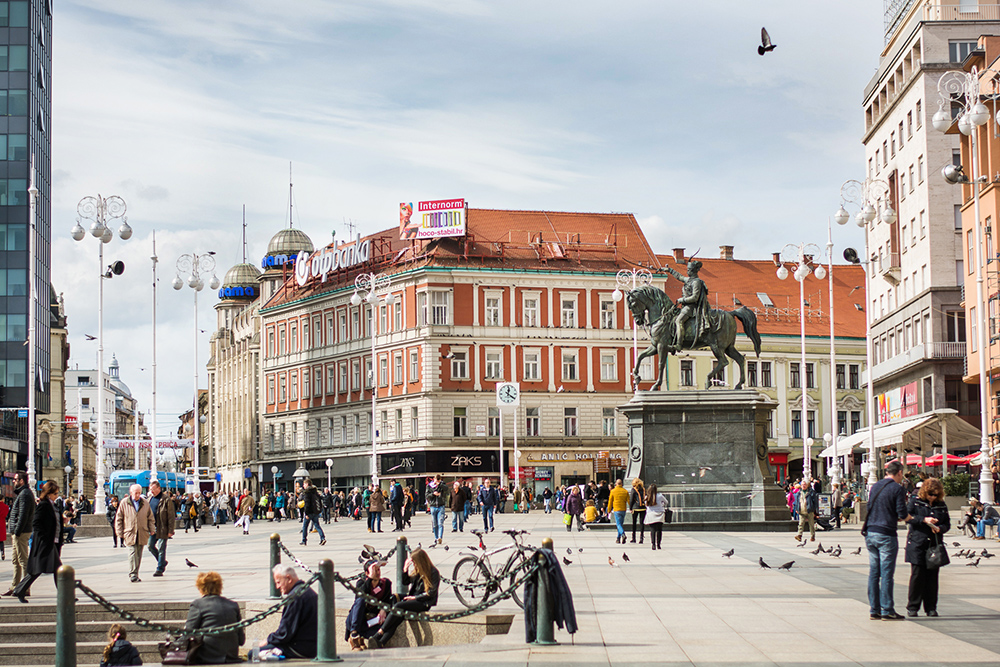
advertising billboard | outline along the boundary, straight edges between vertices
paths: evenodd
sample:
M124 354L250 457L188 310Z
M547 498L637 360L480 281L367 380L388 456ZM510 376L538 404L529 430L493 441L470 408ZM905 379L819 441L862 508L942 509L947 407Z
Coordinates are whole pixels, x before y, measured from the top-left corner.
M464 236L466 232L466 204L464 199L449 199L447 200L419 201L416 206L411 202L400 203L399 213L400 221L400 240L423 240L446 237Z
M917 381L908 384L877 395L876 400L878 407L878 424L884 424L918 414L917 397Z

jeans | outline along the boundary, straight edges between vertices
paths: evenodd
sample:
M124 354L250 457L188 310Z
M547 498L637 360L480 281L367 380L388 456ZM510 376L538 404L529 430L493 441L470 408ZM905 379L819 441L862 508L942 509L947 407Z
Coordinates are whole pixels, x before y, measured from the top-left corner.
M482 510L484 525L484 530L489 531L493 529L494 507L490 506L483 505Z
M370 519L372 532L382 532L381 526L382 512L379 511L373 512L369 510Z
M445 515L445 507L431 507L432 528L433 534L435 539L443 539Z
M148 549L151 555L157 560L156 571L163 572L166 566L167 538L162 538L158 539L155 535L150 535L148 543Z
M321 542L325 540L325 535L322 528L320 520L320 513L307 515L303 514L302 525L302 543L305 544L309 533L310 523L314 526L319 534Z
M466 518L464 512L465 511L454 511L452 521L452 531L464 531L464 526Z
M868 591L870 606L870 615L886 615L895 613L893 596L894 586L894 574L898 550L898 541L897 536L870 532L865 539L866 546L869 554L869 568Z
M545 500L544 498L544 512L547 513L551 513L551 500L550 498L546 498Z
M987 525L992 526L997 525L997 521L994 519L980 519L977 523L977 537L985 537L985 528Z
M616 511L612 512L614 519L619 538L624 538L625 536L624 519L626 512L624 511Z

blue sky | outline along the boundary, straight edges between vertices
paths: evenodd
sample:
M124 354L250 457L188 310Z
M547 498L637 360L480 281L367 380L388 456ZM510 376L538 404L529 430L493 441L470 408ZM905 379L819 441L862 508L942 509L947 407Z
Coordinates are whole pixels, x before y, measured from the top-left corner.
M169 289L179 254L215 250L221 275L240 259L241 210L246 204L250 261L259 261L270 235L287 222L289 162L294 163L295 223L319 244L347 235L346 220L366 234L395 225L399 200L464 197L472 207L633 212L658 252L681 246L713 257L721 244L735 245L737 258L765 258L789 241L825 243L827 218L837 209L840 183L863 176L861 96L882 48L881 3L857 0L823 3L765 1L665 2L390 0L265 2L261 0L88 0L57 3L53 39L53 283L66 297L74 365L94 367L97 345L83 341L85 333L96 334L96 242L76 243L69 238L77 202L87 194L124 196L135 237L106 246L108 258L126 261L126 274L105 284L105 359L118 354L123 378L150 409L150 235L155 228L160 259L158 401L161 435L192 402L192 292ZM200 298L200 329L213 330L215 297L206 290ZM855 228L835 231L836 253L863 240ZM779 48L763 58L755 53L762 24ZM207 360L207 333L200 336L200 362Z

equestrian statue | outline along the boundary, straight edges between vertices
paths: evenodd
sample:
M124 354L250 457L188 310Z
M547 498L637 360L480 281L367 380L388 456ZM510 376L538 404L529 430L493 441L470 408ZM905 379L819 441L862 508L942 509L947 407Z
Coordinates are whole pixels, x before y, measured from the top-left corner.
M668 266L665 271L683 283L682 295L675 304L663 290L650 285L642 286L628 292L626 302L638 325L648 329L652 344L637 357L633 373L634 386L639 386L639 368L643 359L655 355L659 357L658 378L650 390L659 390L665 380L668 356L681 350L710 349L717 361L706 381L706 389L722 383L721 377L727 364L726 356L736 361L740 369L740 378L734 389L742 389L745 378L744 356L736 349L737 319L742 324L744 332L753 342L755 354L760 357L761 341L754 312L743 306L732 311L717 310L709 307L707 287L697 274L703 265L699 260L688 261L686 277Z

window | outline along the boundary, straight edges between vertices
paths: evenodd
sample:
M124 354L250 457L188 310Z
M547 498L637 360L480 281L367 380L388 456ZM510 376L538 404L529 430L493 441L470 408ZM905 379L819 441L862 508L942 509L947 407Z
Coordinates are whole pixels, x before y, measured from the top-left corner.
M303 398L307 398L311 397L312 393L311 386L311 376L309 370L302 370L302 392Z
M356 360L351 361L352 377L352 390L357 391L361 389L361 380L360 361Z
M922 101L918 99L915 105L916 127L919 128L922 126Z
M911 194L914 190L915 179L914 174L914 166L911 164L908 171L909 181L909 191Z
M365 388L372 388L373 383L375 380L374 375L373 360L369 358L365 360L365 369L364 374L365 384Z
M401 408L395 410L395 429L394 436L396 440L402 439L403 429L403 411Z
M789 364L790 376L789 386L792 388L800 388L801 384L800 377L800 366L798 362Z
M22 161L28 159L27 146L27 134L9 134L5 135L6 145L3 149L0 158L12 161Z
M496 350L486 350L486 379L499 380L503 378L502 357L502 351L498 349Z
M323 345L322 336L322 322L321 318L314 318L313 323L314 334L313 341L313 347L320 347Z
M601 380L607 382L613 382L617 381L617 355L616 351L602 351L600 354L601 376Z
M847 435L848 415L847 411L837 411L837 431L839 435Z
M420 377L419 368L418 353L417 350L410 350L410 361L409 382L418 382Z
M972 229L966 231L966 239L968 258L967 264L971 275L972 270L975 265L974 244L972 233Z
M436 291L431 293L432 321L432 325L445 325L449 324L449 302L450 292Z
M694 386L693 360L689 359L682 359L680 362L680 382L681 386Z
M771 372L771 362L766 361L764 362L760 362L761 368L761 387L772 387Z
M298 400L298 389L299 385L298 380L298 373L293 371L290 375L290 400L294 401Z
M467 437L468 432L467 415L467 408L463 407L455 407L453 410L453 437Z
M881 165L881 152L878 148L875 153L875 158L876 174L880 173Z
M861 426L861 411L851 411L850 416L850 434L853 434L860 430Z
M539 407L526 407L526 436L531 437L536 437L540 436L540 422Z
M810 363L806 363L806 388L815 388L814 363L808 362Z
M500 412L498 407L488 407L488 437L499 437L500 433Z
M393 305L394 312L393 321L393 331L400 331L403 329L402 308L402 297L397 297Z
M903 121L900 121L898 125L899 148L902 149L904 145L904 135L903 131L904 125Z
M576 313L576 297L561 297L561 326L564 328L576 328L577 324Z
M388 358L382 355L379 359L379 386L384 387L388 386Z
M347 321L347 314L345 310L338 313L338 320L339 334L338 343L343 343L348 340Z
M355 339L361 337L360 324L360 310L356 308L351 310L351 339Z
M906 177L904 173L899 173L899 184L900 182L899 194L900 200L905 200L906 194Z
M367 338L372 335L372 331L374 312L373 308L368 306L362 306L363 333L363 337Z
M564 435L567 437L573 437L578 436L578 425L577 408L573 407L566 407L564 410Z
M612 329L616 328L616 305L612 298L608 297L602 297L600 303L600 328L605 329Z
M602 423L603 429L602 431L604 436L616 436L616 409L612 407L606 407L602 409Z
M896 134L893 130L890 135L891 156L895 157L896 151Z
M286 331L284 326L279 327L279 344L278 355L284 355L286 349L285 345L286 341Z
M13 89L0 91L0 115L9 116L27 116L28 112L28 99L27 90Z
M792 439L801 439L801 410L792 410L791 432L792 431L791 435Z
M359 442L359 416L356 414L350 416L350 424L348 430L348 434L346 439L348 443Z
M539 327L539 299L535 296L528 296L526 295L523 300L523 327Z
M540 350L529 350L525 349L523 353L523 372L524 380L532 381L536 381L540 380Z
M326 332L326 345L332 345L336 343L334 323L334 319L333 315L328 315L326 318L327 331Z
M382 438L384 440L388 439L389 428L388 419L388 411L382 410L380 413L380 424L377 433L377 437Z
M747 379L746 384L750 387L758 387L758 380L757 361L748 361L746 365Z
M906 119L907 135L907 139L912 138L913 128L913 111L908 111Z
M917 174L918 182L923 184L924 178L924 160L923 155L919 155L917 163Z
M298 351L298 328L297 324L292 324L290 327L290 346L289 351L294 353Z
M846 369L844 364L836 364L836 388L842 390L846 388Z
M807 437L812 438L816 438L816 415L815 411L810 410L807 414Z
M883 167L887 167L888 165L889 152L888 147L888 142L884 140L882 147Z
M655 379L656 375L656 370L654 370L653 361L652 357L647 357L640 362L639 369L639 376L641 381L651 381Z
M949 40L949 62L954 63L962 63L966 58L977 46L977 41L955 40ZM963 7L966 3L962 3Z
M279 376L279 402L285 403L287 399L286 392L286 377L284 373Z
M374 425L372 423L372 416L369 412L365 412L360 419L360 437L359 441L371 441L371 429Z
M485 308L486 316L486 326L501 326L502 317L501 314L501 296L497 294L495 295L487 295Z
M451 361L451 373L452 379L468 379L468 375L467 352L463 351L462 352L452 351L453 357Z
M379 332L384 333L388 332L388 316L387 312L388 308L385 304L381 304L379 308Z
M562 379L565 381L575 381L578 379L577 366L577 353L563 349L562 352Z
M970 351L976 353L978 340L977 331L977 326L976 307L972 305L969 309L969 316L968 323L969 321Z
M414 406L415 407L411 407L411 418L410 437L414 439L418 437L419 433L419 413L418 408Z
M766 438L772 438L774 430L773 427L773 419L774 411L770 410L766 411L766 416L765 429L764 434Z
M349 390L348 379L347 363L341 363L339 366L339 390L341 393L345 393ZM331 366L328 370L328 382L327 393L330 394L334 393L334 389L332 385L334 369Z
M394 384L403 384L403 357L401 352L396 352L394 356L393 380Z
M268 376L268 383L267 396L268 404L275 404L275 380L273 376Z

